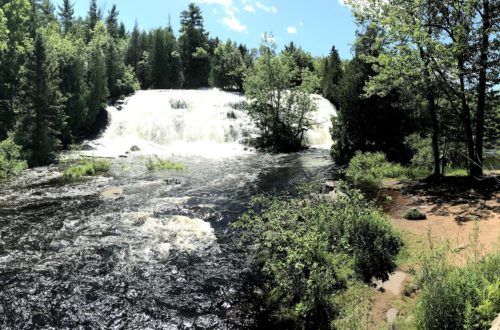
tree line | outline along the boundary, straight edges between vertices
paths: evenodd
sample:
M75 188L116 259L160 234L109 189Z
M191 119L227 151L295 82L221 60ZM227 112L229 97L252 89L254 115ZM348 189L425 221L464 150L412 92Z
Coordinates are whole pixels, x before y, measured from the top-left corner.
M486 166L484 159L485 146L491 149L498 148L500 113L499 97L500 69L500 2L491 0L443 1L421 0L414 1L392 0L381 3L375 0L362 2L350 1L359 26L354 59L344 66L344 80L352 80L349 89L342 82L337 90L340 114L334 128L334 137L338 141L334 148L336 155L341 157L352 156L354 151L382 151L393 160L405 161L404 145L397 145L402 142L415 141L415 137L428 140L427 155L422 155L423 149L415 146L408 155L416 160L421 156L427 156L434 177L438 179L449 162L467 169L471 177L481 177ZM385 129L394 137L386 136L380 141L369 136L372 128L379 132L376 136L383 136ZM350 102L344 97L353 92L352 98L356 102Z
M337 115L333 120L332 137L335 142L331 152L338 163L346 163L358 152L383 152L389 160L429 168L436 178L442 175L446 165L467 167L471 176L480 176L484 167L483 149L498 146L500 110L498 93L499 75L499 3L486 0L470 0L457 4L452 0L436 3L430 0L413 1L393 0L381 7L376 0L369 6L352 3L359 27L351 60L341 60L335 46L327 57L315 57L291 42L279 53L271 35L267 36L258 51L229 40L224 42L210 35L204 28L204 19L200 8L192 3L180 16L180 30L176 33L171 25L146 31L140 29L138 23L130 33L119 20L119 11L114 5L106 13L92 0L86 17L74 17L73 2L66 0L57 8L48 0L0 0L0 141L9 137L21 146L21 153L31 166L46 164L54 160L57 151L80 141L98 128L106 103L139 89L192 88L212 87L243 92L251 99L247 109L262 131L262 136L254 142L261 147L278 151L295 151L304 147L304 133L312 126L311 115L316 109L308 94L322 94L337 107Z

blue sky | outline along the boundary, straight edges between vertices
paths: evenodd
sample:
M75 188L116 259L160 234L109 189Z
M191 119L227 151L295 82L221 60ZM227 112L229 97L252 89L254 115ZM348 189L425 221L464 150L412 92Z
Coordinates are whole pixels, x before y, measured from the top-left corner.
M272 32L279 47L293 41L304 49L310 52L315 56L327 55L334 44L337 48L342 58L347 59L352 58L351 49L355 36L355 24L349 8L341 4L341 0L192 0L98 0L99 6L107 12L114 2L120 11L120 18L126 25L128 29L132 28L136 18L142 30L167 25L169 13L174 28L177 32L179 28L179 16L181 11L187 8L188 2L195 2L201 7L205 21L205 27L211 36L217 36L224 41L228 38L234 41L243 43L251 47L258 47L264 32ZM80 16L86 16L90 0L74 0L75 6L75 15ZM55 0L56 5L62 0Z

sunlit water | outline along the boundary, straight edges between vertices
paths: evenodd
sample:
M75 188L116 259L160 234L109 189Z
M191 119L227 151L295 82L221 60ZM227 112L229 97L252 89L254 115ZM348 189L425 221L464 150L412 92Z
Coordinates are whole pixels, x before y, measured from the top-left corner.
M284 155L263 154L248 150L238 142L257 132L239 105L244 100L240 95L211 91L158 91L140 92L129 100L122 111L110 108L111 123L102 138L91 143L97 148L83 153L114 158L110 175L73 181L62 180L59 168L55 166L29 170L20 177L0 185L0 328L38 329L45 328L178 329L230 329L253 328L257 310L248 299L252 273L246 249L238 245L238 238L229 224L245 211L245 204L255 194L293 194L297 184L305 180L322 179L331 175L332 164L327 149L312 149L298 154ZM148 172L145 165L148 158L156 156L185 163L188 169L180 172ZM332 106L324 102L317 117L325 119L310 135L312 143L327 146L329 117L333 111ZM130 152L131 146L137 146L141 151Z

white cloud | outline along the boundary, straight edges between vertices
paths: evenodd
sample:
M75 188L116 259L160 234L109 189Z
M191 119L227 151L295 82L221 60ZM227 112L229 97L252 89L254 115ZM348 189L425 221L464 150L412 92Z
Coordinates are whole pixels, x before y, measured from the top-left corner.
M304 24L301 20L299 23L300 26L304 26Z
M247 26L242 24L237 18L235 15L234 10L230 9L226 9L226 14L227 16L222 19L222 22L229 28L238 32L243 32L247 30Z
M250 5L245 5L244 9L245 11L255 13L256 11L254 7Z
M298 32L297 28L295 27L288 27L287 30L289 34L297 34Z
M211 5L218 5L222 6L225 13L225 15L220 22L221 22L225 25L232 30L239 32L244 32L247 30L247 26L241 23L239 19L236 17L235 13L239 11L237 7L233 5L233 0L195 0L196 2ZM212 11L216 16L218 14L218 10L214 8ZM241 1L246 3L246 0Z
M267 12L274 13L274 14L277 13L278 10L277 9L275 6L270 6L270 7L265 5L258 1L255 4L257 7Z

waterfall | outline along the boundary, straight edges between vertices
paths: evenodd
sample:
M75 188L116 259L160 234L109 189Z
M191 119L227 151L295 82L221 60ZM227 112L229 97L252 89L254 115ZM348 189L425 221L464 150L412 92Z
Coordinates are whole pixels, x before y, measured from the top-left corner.
M246 138L256 136L259 132L244 109L246 98L240 94L225 92L215 89L207 90L157 90L139 91L116 107L107 107L110 118L110 125L100 139L92 143L95 149L90 153L97 156L117 156L126 152L133 146L137 146L140 152L154 154L192 154L206 156L229 156L246 152L246 148L241 142ZM320 96L314 96L318 105L318 111L313 115L313 120L316 124L306 135L306 140L311 146L329 148L332 143L329 131L331 126L331 116L335 114L335 109L328 101Z

